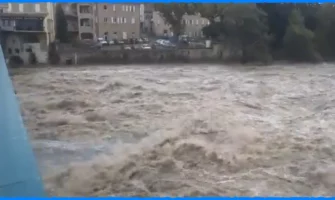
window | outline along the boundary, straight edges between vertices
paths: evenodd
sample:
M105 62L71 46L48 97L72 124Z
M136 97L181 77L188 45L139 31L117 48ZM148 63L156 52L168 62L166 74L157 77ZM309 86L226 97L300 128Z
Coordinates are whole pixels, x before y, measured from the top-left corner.
M104 35L104 40L107 41L108 39L108 32L105 32Z
M2 25L5 26L10 26L10 20L2 20Z
M18 54L20 53L20 50L17 48L15 48L15 53Z
M8 48L8 54L12 54L12 49L10 48Z
M113 6L113 11L115 11L115 3Z
M35 5L35 10L36 12L40 12L40 5L41 4L37 3Z
M120 18L118 16L117 18L117 24L121 23L120 22Z
M105 5L103 6L104 10L107 10L107 5Z
M91 23L89 19L87 18L83 18L85 19L80 19L80 26L84 26L88 27L91 26Z
M196 25L200 24L199 23L198 18L196 21Z
M203 26L205 24L205 20L203 18L202 22Z
M19 12L23 12L23 8L24 8L22 3L20 3L19 6Z
M104 18L104 19L105 24L108 20L108 18Z
M114 17L111 17L111 23L114 23Z
M122 6L122 11L126 10L125 9L125 6L123 4Z
M82 13L91 13L91 11L90 6L86 5L81 5L79 8L79 12Z
M135 20L134 16L131 20L131 23L134 24L135 24Z
M135 6L133 6L133 12L135 12Z
M83 32L85 33L81 33L81 39L93 39L93 34L91 33L85 32L87 33Z
M10 12L12 11L12 3L8 3L8 6L7 11Z
M127 23L127 21L125 17L123 19L123 23Z
M125 6L125 11L128 12L128 5ZM130 10L130 9L129 8L129 10Z

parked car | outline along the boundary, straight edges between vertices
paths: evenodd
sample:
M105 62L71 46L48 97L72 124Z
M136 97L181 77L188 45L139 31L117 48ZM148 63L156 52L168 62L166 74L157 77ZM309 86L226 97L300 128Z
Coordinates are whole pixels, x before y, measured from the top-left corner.
M140 48L145 49L152 49L150 45L148 44L144 44L140 46L142 47Z
M99 42L101 46L108 46L109 43L106 41L104 40Z
M127 45L123 47L125 48L123 49L127 50L131 50L132 49L131 46Z
M149 39L147 38L141 38L144 42L148 43L149 41Z

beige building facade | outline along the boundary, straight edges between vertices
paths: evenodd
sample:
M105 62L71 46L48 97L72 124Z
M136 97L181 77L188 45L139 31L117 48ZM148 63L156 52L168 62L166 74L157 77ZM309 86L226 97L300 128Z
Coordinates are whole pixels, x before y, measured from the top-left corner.
M4 15L11 16L9 15L16 16L28 17L30 16L39 17L43 18L43 23L44 27L43 32L47 33L47 41L48 43L54 41L55 37L55 4L53 3L8 3L6 8L2 8L1 10L2 10L1 14ZM12 23L14 22L13 20Z
M99 3L85 3L78 3L77 7L78 17L78 27L79 37L81 40L90 39L96 40L99 38L105 38L109 40L114 39L119 39L140 38L140 4L121 4Z
M96 19L96 13L97 15L96 6L98 4L92 3L78 3L77 6L78 31L79 39L84 40L95 40L97 39L96 30L96 24L97 26Z
M8 57L17 56L21 58L24 63L28 63L31 53L35 54L36 58L36 62L41 63L47 62L48 43L55 41L55 20L54 16L55 12L55 5L52 3L7 3L7 6L1 4L0 9L1 42L5 56Z
M140 4L97 4L97 36L101 38L106 37L110 40L111 39L121 39L140 38Z
M182 22L184 26L184 30L183 31L184 35L188 35L190 37L203 37L202 28L206 26L210 23L208 19L204 18L199 15L184 15L183 20ZM153 23L153 30L156 36L173 36L174 34L172 31L171 26L165 22L165 21L161 16L159 12L155 11L154 10L152 19Z

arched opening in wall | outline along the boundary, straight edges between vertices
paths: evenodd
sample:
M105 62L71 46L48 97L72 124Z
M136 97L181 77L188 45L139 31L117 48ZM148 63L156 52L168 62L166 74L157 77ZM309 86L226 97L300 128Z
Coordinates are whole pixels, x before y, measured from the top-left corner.
M81 33L81 39L88 39L93 40L93 34L91 33L86 33L88 32L84 33Z

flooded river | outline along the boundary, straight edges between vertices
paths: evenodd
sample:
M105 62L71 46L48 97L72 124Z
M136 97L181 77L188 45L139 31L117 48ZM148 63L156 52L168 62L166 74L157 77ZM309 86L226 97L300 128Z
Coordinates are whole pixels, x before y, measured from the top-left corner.
M324 64L320 65L310 65L259 67L239 67L215 65L195 65L123 66L107 67L95 66L82 68L18 69L13 72L13 82L21 104L23 117L31 138L35 153L49 194L55 196L308 196L335 195L335 65Z

